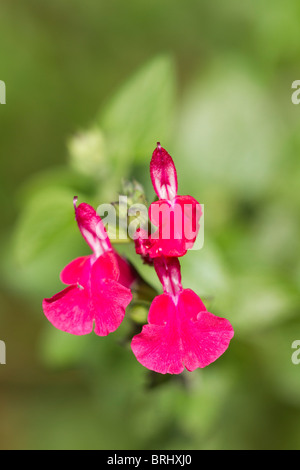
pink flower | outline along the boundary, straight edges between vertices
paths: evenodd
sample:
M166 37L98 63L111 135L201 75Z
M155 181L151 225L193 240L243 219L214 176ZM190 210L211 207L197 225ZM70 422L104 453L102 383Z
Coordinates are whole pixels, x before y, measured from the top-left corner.
M149 239L147 231L141 228L138 228L135 233L134 237L135 249L136 253L141 256L145 264L153 265L153 261L149 254L149 250L151 249L152 245L152 244Z
M63 283L69 286L52 297L43 301L43 310L49 321L58 329L76 335L84 335L92 332L93 328L96 334L100 336L105 336L117 329L123 320L126 308L132 299L132 295L129 288L135 278L133 270L127 262L114 252L102 221L94 209L87 204L83 203L76 208L77 198L74 198L74 203L76 218L81 234L93 251L93 254L75 259L62 270L60 278Z
M233 329L229 321L209 313L201 300L191 289L183 289L181 284L180 265L178 259L161 257L154 260L154 265L164 289L164 294L155 298L150 308L148 318L148 324L143 327L142 332L134 337L131 344L133 352L140 363L149 369L162 374L180 374L185 368L189 371L205 367L220 357L227 349L234 334Z
M170 155L158 143L157 147L154 151L150 165L150 171L152 183L159 200L151 204L149 208L149 217L152 223L158 229L148 236L144 231L137 234L137 241L136 243L137 253L142 255L145 259L158 257L162 255L169 257L180 257L186 254L187 250L192 248L199 231L199 221L202 214L201 206L192 196L177 196L178 185L176 168Z

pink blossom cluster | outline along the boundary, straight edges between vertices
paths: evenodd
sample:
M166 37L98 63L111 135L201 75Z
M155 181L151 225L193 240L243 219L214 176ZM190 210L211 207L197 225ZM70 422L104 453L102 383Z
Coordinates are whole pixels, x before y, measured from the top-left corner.
M225 352L234 334L232 326L228 320L216 316L209 312L197 294L190 289L183 288L179 258L185 255L194 245L199 229L202 212L200 204L193 197L178 195L177 174L173 159L159 143L153 153L150 165L151 180L158 199L149 206L149 219L156 228L155 233L138 228L135 237L136 253L153 266L162 285L163 293L154 298L149 311L147 324L143 326L142 331L132 338L131 347L136 358L146 368L162 374L180 374L185 368L189 371L204 367L213 362ZM43 310L49 321L58 329L76 335L85 335L93 331L100 336L105 336L117 329L123 321L126 309L132 300L132 287L139 277L134 267L113 248L101 219L94 209L86 203L77 204L77 198L74 198L75 217L81 234L92 250L92 255L76 258L61 271L61 281L68 286L52 298L43 300ZM168 216L164 217L166 207Z

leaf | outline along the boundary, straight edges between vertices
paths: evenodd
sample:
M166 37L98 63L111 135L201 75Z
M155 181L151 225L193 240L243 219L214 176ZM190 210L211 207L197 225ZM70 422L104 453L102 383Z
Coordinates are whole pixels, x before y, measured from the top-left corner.
M179 178L179 186L182 181L182 189L190 191L196 199L200 195L199 190L203 193L205 187L212 188L216 187L228 194L252 197L262 193L271 182L278 164L280 144L284 131L272 100L272 96L268 94L251 69L247 68L235 57L228 63L217 62L207 73L199 78L195 86L188 90L181 116L180 128L176 150L179 157L176 161ZM191 179L191 170L193 175Z
M16 258L21 264L25 264L38 256L45 249L50 245L55 245L60 237L65 233L69 233L70 230L76 230L74 211L72 202L74 194L71 190L58 188L46 188L36 193L30 200L25 207L18 224L17 223L15 238L15 254Z
M123 171L133 159L140 160L148 159L159 139L165 146L169 141L174 113L175 95L175 75L173 61L167 56L158 56L135 74L120 90L108 105L99 118L100 127L105 132L108 139L109 153L118 163L118 170L123 176Z

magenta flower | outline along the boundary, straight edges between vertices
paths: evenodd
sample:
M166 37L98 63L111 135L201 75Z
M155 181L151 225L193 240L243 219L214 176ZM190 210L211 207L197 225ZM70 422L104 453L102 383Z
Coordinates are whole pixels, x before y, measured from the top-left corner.
M134 337L131 344L133 352L140 363L149 369L162 374L180 374L185 368L189 371L205 367L221 356L227 349L234 334L233 329L229 321L209 313L201 300L191 289L183 289L181 282L180 265L178 259L161 257L154 260L154 266L163 286L164 293L155 298L150 308L148 318L148 324L143 327L142 332Z
M148 236L145 231L140 231L136 234L137 238L136 245L137 253L142 255L145 259L158 257L162 255L169 257L180 257L186 254L187 250L192 248L199 231L199 221L202 214L201 206L192 196L178 196L177 193L178 188L176 168L172 159L165 149L163 149L159 143L153 153L150 165L150 171L152 183L159 200L151 204L149 208L149 217L152 223L158 229Z
M148 233L147 231L141 228L138 228L135 233L134 237L135 249L136 253L141 256L142 259L145 264L153 265L153 260L150 256L149 251L153 245L153 243L149 240Z
M84 335L92 332L93 328L95 333L100 336L105 336L117 329L123 320L126 308L132 299L132 295L129 287L134 281L135 277L130 265L113 250L104 226L101 219L93 208L87 204L83 203L76 207L77 198L74 198L75 215L81 234L93 251L93 254L75 259L62 270L60 278L63 283L69 286L52 297L43 301L43 310L49 321L58 329L76 335Z
M134 336L131 343L132 350L139 362L148 369L163 374L180 374L185 368L189 371L205 367L215 361L226 351L234 334L233 328L228 320L216 316L208 311L199 296L190 289L184 289L182 285L179 257L183 256L194 245L199 229L199 223L202 213L200 204L191 196L179 196L175 165L170 155L159 144L153 153L150 168L151 178L158 200L150 204L149 217L152 224L156 229L149 234L145 227L137 228L135 235L135 250L148 264L153 265L163 287L163 294L155 297L149 310L148 323L143 326L141 333ZM130 263L113 249L101 219L93 208L84 202L77 207L77 198L74 198L75 214L78 226L83 237L92 250L92 255L76 258L63 269L60 276L62 282L68 286L53 297L43 300L43 309L46 317L58 329L76 335L84 335L93 332L100 336L105 336L117 329L122 322L125 315L125 311L132 299L131 289L137 299L146 300L149 296L149 287Z

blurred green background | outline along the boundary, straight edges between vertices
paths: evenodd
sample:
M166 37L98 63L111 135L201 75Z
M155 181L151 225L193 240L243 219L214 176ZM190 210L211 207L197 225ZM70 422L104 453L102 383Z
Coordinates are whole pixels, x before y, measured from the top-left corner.
M141 1L61 0L1 0L0 17L1 79L7 83L7 104L0 107L1 154L0 191L1 200L0 339L7 343L7 365L0 365L0 448L5 449L300 449L300 367L291 362L293 340L300 339L299 293L300 279L299 247L300 177L300 107L291 103L291 83L300 78L300 5L298 0L280 1L237 0ZM201 295L213 313L230 319L236 333L227 352L217 362L202 370L165 378L150 373L137 362L125 339L131 325L126 320L117 332L102 339L93 334L78 338L58 331L47 322L41 308L42 299L60 291L59 271L73 258L89 252L74 222L72 199L75 194L94 206L117 199L121 178L134 178L144 185L150 202L154 195L149 178L149 160L158 139L174 158L178 171L180 194L190 194L205 205L205 242L203 250L190 252L182 261L183 284ZM153 271L138 260L136 264L150 284L158 285ZM132 246L120 248L130 259L135 259Z

